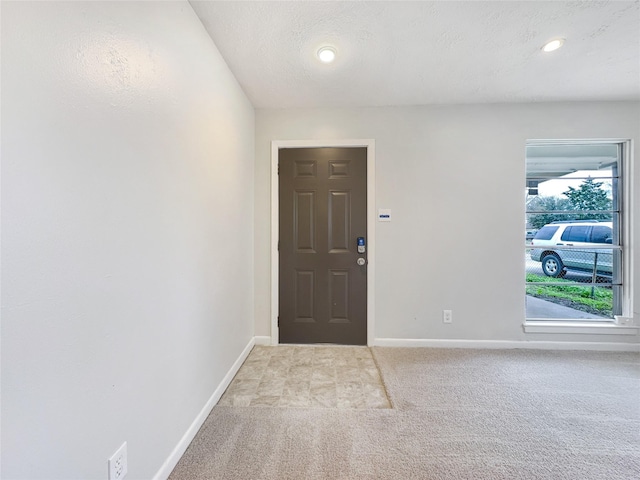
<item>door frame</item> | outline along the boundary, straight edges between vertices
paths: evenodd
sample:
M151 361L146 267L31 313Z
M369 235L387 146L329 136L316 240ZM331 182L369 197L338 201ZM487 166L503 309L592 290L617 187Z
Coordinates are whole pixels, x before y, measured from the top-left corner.
M275 140L271 142L271 290L271 345L279 345L278 315L279 309L279 254L278 250L279 230L279 183L278 176L279 148L312 148L335 147L363 147L367 149L367 305L367 345L372 347L374 339L375 299L375 223L376 219L375 210L375 141L371 139L347 139L343 140Z

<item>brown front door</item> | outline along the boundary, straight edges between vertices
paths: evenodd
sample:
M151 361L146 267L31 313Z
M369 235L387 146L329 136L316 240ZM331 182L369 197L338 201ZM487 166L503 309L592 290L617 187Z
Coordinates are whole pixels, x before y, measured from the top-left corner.
M358 253L357 237L366 239L367 229L367 148L286 148L279 151L279 343L325 343L365 345L367 341L367 265L357 265L366 261L367 253Z

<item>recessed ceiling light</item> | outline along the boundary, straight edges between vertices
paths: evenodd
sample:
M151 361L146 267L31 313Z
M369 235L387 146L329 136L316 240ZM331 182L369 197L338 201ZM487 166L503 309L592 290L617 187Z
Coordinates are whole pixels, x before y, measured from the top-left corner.
M550 41L543 46L542 49L545 52L551 52L556 50L560 48L564 43L565 39L563 38L559 38Z
M320 48L317 53L319 60L324 63L330 63L334 61L336 56L336 50L332 47L326 46Z

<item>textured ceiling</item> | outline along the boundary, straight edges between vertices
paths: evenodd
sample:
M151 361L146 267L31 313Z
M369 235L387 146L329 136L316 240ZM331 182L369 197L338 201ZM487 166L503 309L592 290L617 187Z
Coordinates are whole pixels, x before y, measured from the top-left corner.
M403 105L640 99L640 3L636 1L583 1L575 2L553 1L335 1L257 1L191 1L192 6L255 107L260 108L380 106ZM334 45L339 55L332 65L321 64L315 56L316 49L325 44ZM541 45L555 37L566 37L564 48L552 53L541 53Z

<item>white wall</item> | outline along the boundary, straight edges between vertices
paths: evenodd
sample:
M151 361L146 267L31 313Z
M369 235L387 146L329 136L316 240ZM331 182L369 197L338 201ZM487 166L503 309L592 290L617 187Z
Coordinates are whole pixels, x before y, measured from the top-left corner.
M153 477L253 336L253 197L254 111L188 3L187 2L2 2L2 479L107 479L107 459L126 439L128 443L129 479L148 479Z
M255 247L256 335L270 335L269 311L270 141L278 140L372 138L376 143L376 208L392 208L393 222L376 224L376 338L498 340L514 341L523 340L638 342L637 336L613 336L524 334L523 254L524 206L524 154L526 139L583 138L632 138L637 142L640 138L640 107L638 103L560 104L447 106L399 108L257 110L256 116L256 234ZM442 309L453 309L453 325L442 324ZM634 212L635 238L640 238L640 209ZM635 311L640 307L640 286L635 283ZM640 187L640 173L636 167L635 190ZM639 258L635 268L635 279L640 279Z

